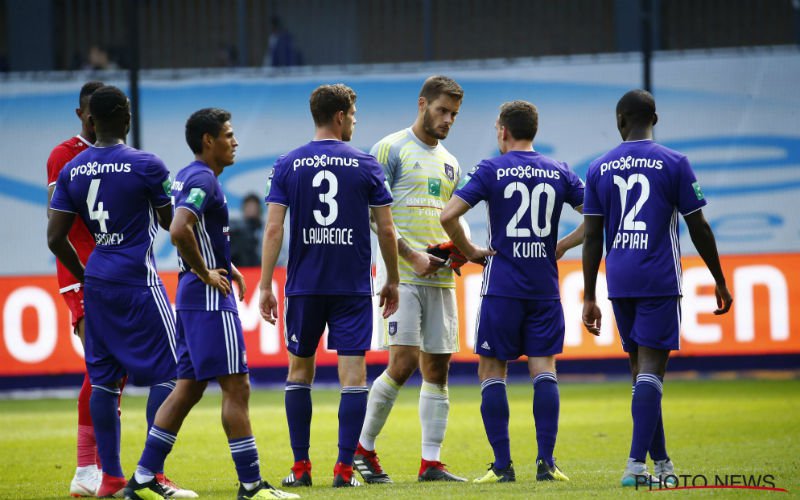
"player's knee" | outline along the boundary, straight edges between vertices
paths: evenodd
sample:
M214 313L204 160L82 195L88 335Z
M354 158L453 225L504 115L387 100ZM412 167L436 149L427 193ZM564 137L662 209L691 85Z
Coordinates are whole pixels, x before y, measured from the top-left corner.
M402 386L416 370L418 366L418 360L413 358L405 358L396 359L391 362L387 368L387 371L390 377L396 382Z

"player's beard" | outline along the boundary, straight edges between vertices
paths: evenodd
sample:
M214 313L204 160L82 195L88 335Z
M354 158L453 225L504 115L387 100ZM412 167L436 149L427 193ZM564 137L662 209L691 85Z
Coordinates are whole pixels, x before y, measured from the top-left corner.
M434 127L434 120L430 113L426 107L423 117L423 129L426 134L439 140L444 140L447 136L447 131L443 132L440 130Z

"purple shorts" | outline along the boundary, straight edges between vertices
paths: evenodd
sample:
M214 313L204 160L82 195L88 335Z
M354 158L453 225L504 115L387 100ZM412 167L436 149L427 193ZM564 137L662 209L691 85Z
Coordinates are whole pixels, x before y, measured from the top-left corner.
M163 285L156 287L122 285L94 279L87 279L84 287L85 327L85 355L87 370L91 383L97 385L112 384L127 374L131 384L142 386L150 386L176 378L175 331L174 316Z
M328 348L337 351L341 355L362 355L370 349L373 329L372 298L366 295L352 296L326 295L304 295L302 296L288 296L285 300L285 338L287 350L298 357L309 357L315 354L317 347L327 324L328 330Z
M561 353L563 349L565 327L563 310L560 300L534 300L494 296L484 296L481 300L476 328L475 354L496 358L500 360L514 360L523 355L530 357L543 357Z
M636 352L639 345L660 350L678 350L680 346L681 296L668 296L666 297L620 298L611 299L615 317L623 348L625 352Z
M244 340L241 324L237 313L230 311L177 310L176 332L178 363L178 378L204 381L231 374L248 373Z

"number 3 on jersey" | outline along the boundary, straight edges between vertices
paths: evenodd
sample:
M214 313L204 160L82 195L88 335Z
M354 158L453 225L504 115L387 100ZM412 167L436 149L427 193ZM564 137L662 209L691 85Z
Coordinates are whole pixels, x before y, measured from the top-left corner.
M338 205L335 198L338 192L338 179L332 172L325 170L321 170L312 178L312 186L316 188L321 186L323 181L327 181L327 191L324 191L319 194L319 200L328 207L328 215L324 217L321 210L314 210L313 213L315 220L320 226L329 226L338 218Z
M106 220L109 219L109 212L105 210L103 201L96 201L101 180L99 179L93 179L90 184L87 199L88 214L90 219L98 221L101 233L108 233L107 229ZM97 210L94 210L94 207L97 202Z

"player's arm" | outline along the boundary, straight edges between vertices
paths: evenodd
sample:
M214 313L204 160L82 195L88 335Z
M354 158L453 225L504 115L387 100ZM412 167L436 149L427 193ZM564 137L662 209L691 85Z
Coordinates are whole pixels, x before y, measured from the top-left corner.
M261 280L259 285L260 293L259 306L262 318L272 324L276 323L278 315L276 298L272 286L273 274L283 241L284 223L287 210L286 206L276 203L269 203L266 223L263 236Z
M244 277L235 265L231 262L232 279L237 283L239 291L238 296L240 301L244 300L245 294L247 289L246 284Z
M717 315L728 313L732 305L733 299L726 285L720 262L717 248L714 236L710 226L704 216L701 209L696 210L696 211L684 216L690 235L692 242L714 278L716 284L715 291L718 309L713 312Z
M75 277L79 282L83 283L84 279L84 267L80 260L76 251L68 239L68 234L72 226L75 217L75 213L49 209L47 232L48 247L56 257Z
M380 293L380 305L383 309L383 318L387 318L397 311L399 304L399 285L398 254L397 241L390 206L371 207L371 217L375 220L376 232L381 254L385 265L387 276Z
M433 274L443 267L445 261L428 253L416 251L402 238L397 240L398 252L403 259L410 263L415 274L421 277L425 277Z
M558 241L556 247L556 260L560 259L567 251L583 243L584 237L584 224L583 222L574 230ZM579 213L583 214L583 205L575 206L574 208Z
M157 219L160 226L165 230L171 232L171 226L173 219L173 208L171 203L160 207L157 207L156 210ZM197 220L195 216L195 222Z
M601 321L602 315L596 303L596 282L603 251L603 228L604 216L584 216L584 235L582 261L584 280L584 302L582 318L585 326L589 332L596 336L600 334Z
M227 271L223 269L209 270L202 256L194 234L194 226L198 221L197 217L193 211L185 207L178 207L173 219L171 206L169 206L171 222L169 229L172 242L177 248L180 253L181 259L189 265L191 269L204 283L217 289L227 296L230 292L230 283L226 277ZM162 210L164 206L156 210Z
M440 216L440 222L445 231L448 235L453 243L464 256L470 261L483 264L487 256L495 255L496 251L474 245L467 236L459 220L471 207L463 200L457 196L453 196L447 203Z

